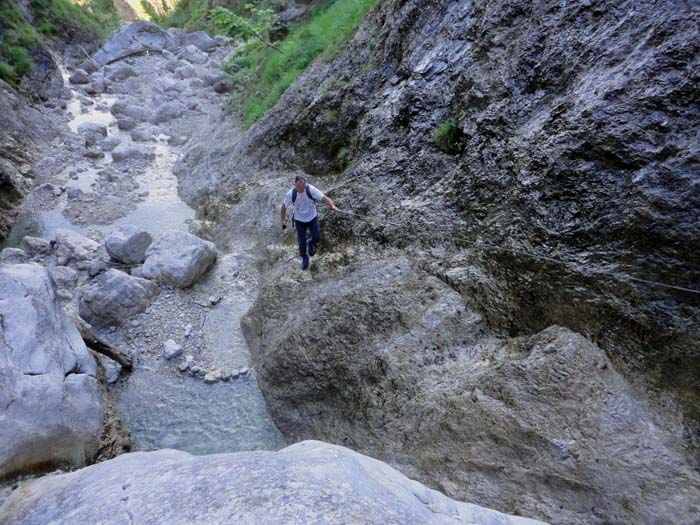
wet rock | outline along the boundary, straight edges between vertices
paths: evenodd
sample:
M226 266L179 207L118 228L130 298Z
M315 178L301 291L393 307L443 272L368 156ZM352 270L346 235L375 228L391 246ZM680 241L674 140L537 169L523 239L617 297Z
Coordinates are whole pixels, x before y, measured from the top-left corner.
M145 259L145 255L147 248L152 244L152 238L149 233L134 226L124 225L109 233L105 239L105 246L108 253L112 258L126 264L141 264Z
M444 525L453 524L494 525L544 525L531 519L507 515L485 508L453 500L408 478L386 464L342 447L314 441L303 441L277 452L262 451L196 456L176 450L129 453L70 474L45 477L25 483L5 500L0 508L10 522L20 521L26 525L37 525L60 520L68 514L75 523L108 523L127 508L134 523L166 523L173 525L195 523L219 523L225 515L226 520L237 523L269 523L302 524L321 522L331 525L350 523L368 525L395 523L406 525Z
M123 27L112 33L101 49L93 57L96 62L102 66L119 59L141 51L170 49L176 47L175 37L155 24L143 21L138 21Z
M209 268L215 261L217 257L217 251L214 244L182 231L170 231L158 236L146 252L146 259L142 269L143 275L150 279L156 279L180 288L186 288L194 284Z
M80 288L80 297L79 308L80 316L90 323L97 325L103 325L111 323L122 323L135 315L144 311L158 292L158 286L151 281L135 277L115 269L111 269L100 275L88 284Z
M77 129L79 134L85 135L92 134L100 136L100 140L107 136L107 127L101 124L93 123L80 123Z
M102 141L101 141L99 145L101 150L106 152L111 151L117 146L121 143L121 138L114 136L108 137Z
M167 360L170 360L179 356L182 355L183 351L182 347L173 340L169 339L164 342L162 354L162 357Z
M112 158L114 162L123 162L131 160L151 160L155 158L155 154L152 148L144 145L131 143L122 143L115 148L112 152Z
M150 127L146 126L140 126L133 130L130 134L132 140L139 142L151 141L155 139L154 133Z
M58 265L65 265L78 262L91 260L99 256L100 244L78 233L65 229L58 229L55 234L57 261Z
M100 149L93 147L89 147L84 150L83 155L84 156L91 159L96 159L103 158L105 155L104 151Z
M83 194L83 192L81 188L75 187L69 186L71 187L67 187L66 191L67 197L70 200L77 200L81 198Z
M132 130L136 127L137 123L133 118L126 116L122 116L116 120L117 126L119 130L124 131L128 131Z
M50 241L45 239L31 236L25 236L22 240L22 247L25 253L30 257L40 257L48 255L51 253L52 247Z
M70 83L75 84L87 84L91 81L89 75L84 69L77 69L69 78Z
M212 38L204 31L195 31L197 32L187 33L176 37L178 44L183 47L195 46L197 48L202 51L209 51L219 46L217 41Z
M185 60L193 64L204 64L207 62L208 58L207 54L203 52L193 45L189 45L178 54L178 56L181 60Z
M181 102L166 102L158 106L150 120L154 124L159 124L182 116L186 108Z
M96 366L75 327L67 318L55 295L53 285L46 270L36 264L0 265L0 334L0 376L2 380L0 391L0 465L0 478L36 467L81 466L91 461L98 450L101 425L101 407L96 375Z

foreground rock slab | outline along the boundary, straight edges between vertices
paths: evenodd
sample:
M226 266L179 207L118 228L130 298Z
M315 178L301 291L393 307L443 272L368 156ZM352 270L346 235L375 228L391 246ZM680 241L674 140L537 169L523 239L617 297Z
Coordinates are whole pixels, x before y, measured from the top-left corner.
M211 242L203 240L186 232L178 231L171 231L159 235L146 252L146 260L142 269L142 275L149 279L157 279L180 288L186 288L194 284L209 268L215 261L217 257L217 251L215 245Z
M171 525L196 523L295 524L404 524L542 525L542 522L503 514L470 504L457 502L404 476L386 464L341 447L314 441L305 441L276 452L247 452L199 456L173 450L124 454L115 459L68 474L49 476L27 483L9 497L0 509L11 523L26 525L52 523L167 523Z
M35 468L50 465L63 465L82 466L93 458L99 446L101 423L101 406L96 376L96 365L76 329L64 313L55 295L49 275L43 267L34 264L0 265L0 478Z

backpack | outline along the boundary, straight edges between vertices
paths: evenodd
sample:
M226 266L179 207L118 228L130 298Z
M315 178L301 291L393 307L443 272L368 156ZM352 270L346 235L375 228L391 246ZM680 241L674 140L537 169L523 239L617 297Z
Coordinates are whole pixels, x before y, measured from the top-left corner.
M310 189L308 184L306 185L305 186L305 192L308 198L312 200L314 202L316 202L316 200L311 194ZM298 192L296 188L293 188L292 195L292 204L294 204L296 200Z

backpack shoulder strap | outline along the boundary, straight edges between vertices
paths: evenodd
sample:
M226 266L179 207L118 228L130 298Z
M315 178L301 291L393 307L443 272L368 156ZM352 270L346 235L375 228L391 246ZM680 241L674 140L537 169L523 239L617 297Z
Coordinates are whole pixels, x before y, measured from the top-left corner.
M296 200L297 196L297 191L295 187L292 191L292 204L294 204Z
M305 191L308 198L315 202L316 200L311 194L309 185L307 184L305 187Z

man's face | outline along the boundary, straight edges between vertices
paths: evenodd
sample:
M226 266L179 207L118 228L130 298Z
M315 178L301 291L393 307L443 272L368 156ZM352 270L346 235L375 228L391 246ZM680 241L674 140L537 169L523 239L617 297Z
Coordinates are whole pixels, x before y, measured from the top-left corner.
M299 181L295 181L295 187L298 193L304 192L305 188L305 182L300 180Z

